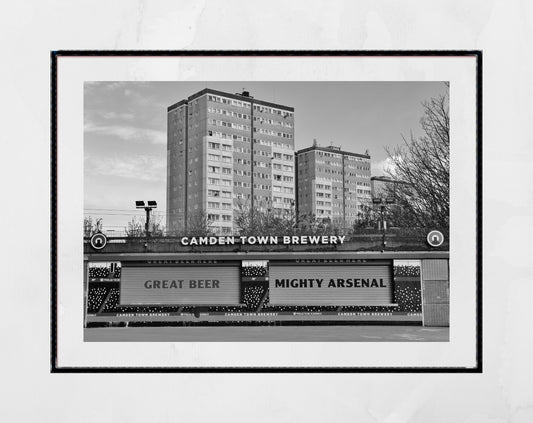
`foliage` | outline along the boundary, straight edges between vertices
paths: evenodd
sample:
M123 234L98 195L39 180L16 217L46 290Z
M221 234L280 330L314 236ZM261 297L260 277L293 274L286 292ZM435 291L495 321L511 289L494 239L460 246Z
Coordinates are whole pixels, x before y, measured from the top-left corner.
M96 223L94 223L92 217L90 216L88 217L84 217L83 227L84 237L90 237L96 232L97 228Z
M296 216L294 208L287 210L278 210L270 208L265 211L258 210L251 207L247 204L239 204L235 214L234 225L239 234L245 236L264 236L269 235L278 236L295 234L296 230Z
M395 225L400 226L423 227L448 227L449 222L449 101L447 94L429 100L423 103L424 114L420 121L423 132L422 136L416 138L411 134L410 139L404 139L404 145L391 150L386 149L393 166L388 170L389 176L399 182L387 185L388 195L395 197L395 206L387 208Z
M125 232L127 237L141 237L146 236L145 229L145 223L144 219L138 216L134 216L128 223L125 228ZM160 214L153 212L150 216L150 226L149 231L151 236L163 236L164 232L164 227L161 222L162 222L162 218Z
M209 219L205 211L198 211L189 216L187 222L187 230L183 231L179 234L182 236L193 237L208 236L213 235L212 223Z
M98 232L102 232L103 218L98 218L94 223L91 216L87 217L84 217L83 229L84 233L84 237L90 237L94 234Z
M140 237L145 236L145 227L144 229L145 224L141 220L139 217L135 216L128 222L127 227L125 227L125 232L127 237Z
M341 234L343 231L342 226L334 222L329 218L318 218L313 214L304 214L299 217L297 226L298 230L297 234L306 235L334 235Z
M342 232L341 228L329 219L324 219L318 218L314 215L303 215L297 216L294 207L282 210L270 208L264 211L253 209L247 204L240 204L235 219L235 227L240 235L249 236L262 236L319 235L323 235L338 234Z
M354 233L356 233L361 229L365 229L371 227L377 226L377 223L381 218L378 210L371 205L363 204L362 209L358 214L357 218L354 222L352 228Z

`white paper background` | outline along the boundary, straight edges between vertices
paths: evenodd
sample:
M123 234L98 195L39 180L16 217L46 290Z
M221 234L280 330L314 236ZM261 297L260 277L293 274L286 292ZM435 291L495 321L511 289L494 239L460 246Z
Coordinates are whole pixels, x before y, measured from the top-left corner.
M532 3L515 1L437 2L271 1L267 3L182 1L152 2L117 1L63 2L9 2L0 14L0 40L4 59L0 70L2 90L2 176L4 236L2 263L7 272L2 288L2 372L0 417L5 421L165 421L211 419L222 421L270 421L445 422L530 422L533 414L533 355L531 258L529 244L532 237L531 150L533 81L531 75ZM467 375L56 375L49 374L49 51L53 49L94 49L115 49L483 49L484 56L484 374Z

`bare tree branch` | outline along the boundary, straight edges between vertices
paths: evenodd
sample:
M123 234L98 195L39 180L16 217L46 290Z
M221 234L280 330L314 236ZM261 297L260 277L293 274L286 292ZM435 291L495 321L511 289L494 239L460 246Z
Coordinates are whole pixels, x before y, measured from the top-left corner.
M423 135L416 139L412 133L408 140L402 135L403 145L390 149L385 149L393 165L388 174L397 181L394 187L389 187L390 195L394 195L396 199L396 206L392 212L395 225L401 224L406 226L447 228L449 223L449 101L447 94L429 100L423 103L424 113L420 121Z

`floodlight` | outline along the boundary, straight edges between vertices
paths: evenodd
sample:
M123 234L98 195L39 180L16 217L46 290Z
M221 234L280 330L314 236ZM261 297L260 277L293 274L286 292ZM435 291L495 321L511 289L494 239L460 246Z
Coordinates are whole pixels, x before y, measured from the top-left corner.
M146 203L145 205L145 201L135 201L136 207L138 209L144 209L146 213L146 217L145 230L146 237L150 237L150 213L152 209L157 208L157 202L152 200L151 200Z
M382 199L380 198L376 198L375 196L372 200L373 204L380 204L382 203Z

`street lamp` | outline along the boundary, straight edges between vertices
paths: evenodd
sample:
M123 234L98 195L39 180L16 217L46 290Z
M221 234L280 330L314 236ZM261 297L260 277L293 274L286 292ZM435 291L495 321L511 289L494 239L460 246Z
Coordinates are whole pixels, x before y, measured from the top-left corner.
M395 198L393 197L388 197L384 198L382 197L380 198L373 198L373 203L376 204L380 205L381 217L381 222L383 234L382 237L382 244L384 248L386 245L386 237L387 223L385 219L386 206L391 206L395 204Z
M150 236L149 226L150 218L150 213L152 209L157 208L157 202L155 201L147 201L147 202L146 206L144 201L135 201L136 207L138 209L144 209L146 212L146 216L145 231L146 237Z
M386 245L386 224L385 217L384 217L386 205L384 204L393 204L395 199L387 198L385 200L381 197L374 197L373 196L372 201L374 205L379 205L380 207L381 220L382 238L382 246L385 247Z

